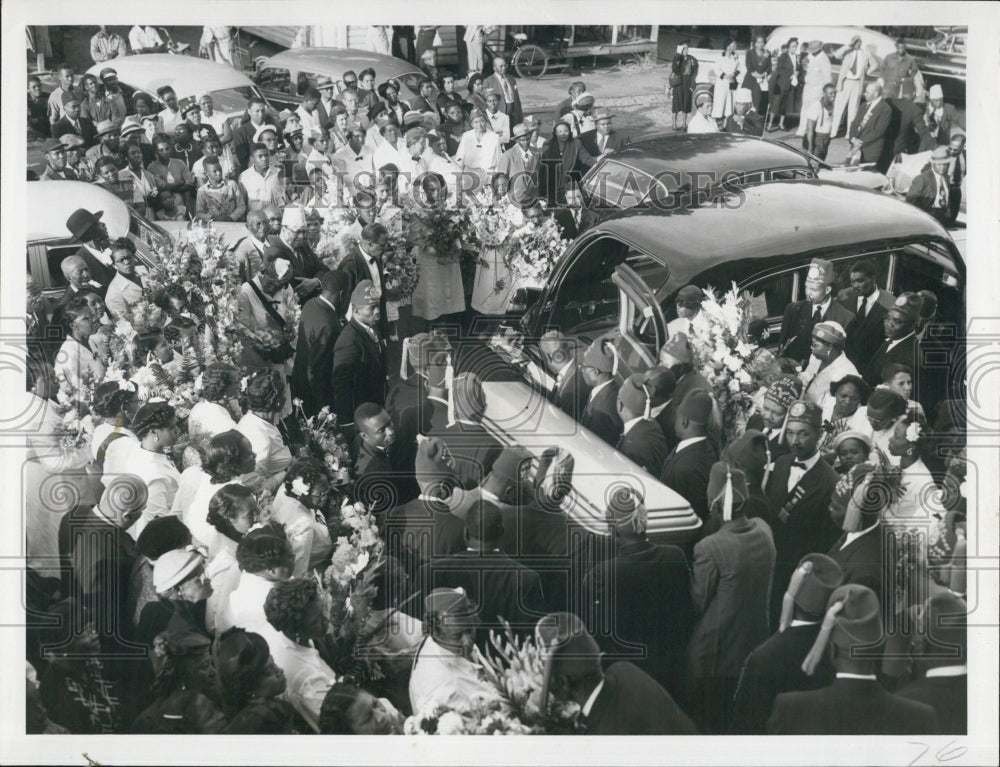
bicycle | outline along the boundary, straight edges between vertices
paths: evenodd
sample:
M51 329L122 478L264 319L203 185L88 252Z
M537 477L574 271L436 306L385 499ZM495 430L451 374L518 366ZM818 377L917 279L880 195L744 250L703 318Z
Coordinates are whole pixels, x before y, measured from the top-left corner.
M488 63L492 71L492 59L499 56L509 58L510 63L520 78L529 79L539 79L548 71L550 64L550 58L560 56L556 50L551 53L543 47L534 43L529 42L526 33L516 33L507 37L513 52L509 50L503 52L494 48L490 41L484 41L484 64ZM559 63L552 66L566 67L566 63Z

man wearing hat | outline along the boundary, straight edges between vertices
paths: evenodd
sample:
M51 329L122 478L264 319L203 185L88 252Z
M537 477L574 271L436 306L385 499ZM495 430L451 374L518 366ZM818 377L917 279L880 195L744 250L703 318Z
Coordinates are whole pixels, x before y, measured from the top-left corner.
M99 143L88 149L86 153L86 160L92 164L96 164L101 157L110 157L115 161L116 169L120 170L125 167L125 162L120 153L120 141L118 128L113 121L105 120L97 123L95 127L96 133Z
M605 671L602 667L600 648L580 618L570 612L549 613L535 627L535 636L545 655L543 695L551 692L558 700L577 703L581 708L588 735L697 735L694 725L666 690L637 666L627 661L615 661Z
M666 440L660 426L651 416L652 389L646 382L642 374L636 373L625 380L618 392L617 411L623 425L621 435L614 448L655 477L659 475L668 452Z
M824 50L822 41L814 40L807 44L808 55L805 64L805 70L802 95L802 105L809 105L821 98L824 86L832 82L832 69L830 60ZM805 136L806 120L800 120L796 135Z
M617 402L619 387L615 379L617 364L617 354L612 341L604 338L598 338L589 346L584 354L580 368L585 381L590 389L587 402L580 423L610 445L615 445L622 433L623 423L617 409Z
M924 121L931 136L938 146L947 146L951 138L953 127L958 126L962 131L966 130L964 118L952 104L945 104L943 90L940 84L935 84L930 87L928 94L928 101Z
M769 515L767 497L763 489L771 458L766 438L762 432L753 428L747 428L742 435L725 447L720 460L742 471L746 478L749 495L743 506L744 515L750 518L760 518L767 519Z
M833 57L842 61L836 85L836 96L833 109L833 117L830 138L836 138L840 132L845 110L847 117L847 127L852 124L858 109L866 76L873 74L878 65L867 49L863 46L861 35L854 35L848 44L833 52Z
M72 169L67 167L66 160L66 148L58 138L49 138L43 143L42 148L46 163L46 168L39 180L77 180L78 176Z
M321 76L317 77L316 89L320 95L316 105L316 116L318 120L318 126L322 132L326 132L332 123L334 110L343 106L342 102L334 96L336 86L333 80L327 76ZM309 132L307 128L305 132L307 136ZM307 125L304 119L303 126Z
M816 258L811 261L805 280L805 299L788 305L784 313L779 341L781 356L791 357L804 368L810 359L813 326L821 322L831 321L838 323L846 332L850 332L855 315L841 304L833 300L833 285L836 278L832 262Z
M455 377L452 392L455 421L436 434L445 442L453 458L462 488L469 489L478 486L491 471L504 446L481 425L487 403L481 381L475 373L467 373Z
M713 108L713 98L711 93L703 91L696 95L694 102L695 108L694 113L688 121L686 132L690 134L713 133L719 132L719 128L715 119L711 116Z
M352 317L335 343L332 385L333 406L341 426L354 424L354 414L357 407L364 403L384 404L386 395L387 363L385 344L377 328L379 322L382 293L368 278L356 284L351 294Z
M709 510L705 498L711 465L719 459L714 443L708 439L708 427L712 417L714 403L710 393L696 389L687 393L676 409L674 432L679 442L667 457L659 473L662 482L685 498L702 521L707 523Z
M303 304L299 325L295 354L290 382L292 396L303 400L303 410L307 416L315 415L324 406L329 404L329 394L332 390L332 378L335 344L346 322L346 292L347 278L339 269L325 271L320 278L321 293Z
M771 530L765 520L746 518L745 505L750 493L744 472L720 461L711 465L708 484L705 492L712 519L722 526L694 544L692 593L697 620L687 650L686 668L691 702L688 708L702 731L725 733L728 728L729 709L743 663L747 655L768 636L767 610L775 552Z
M919 614L917 623L922 626L923 632L915 636L910 651L916 664L916 679L897 692L900 697L929 705L935 709L940 725L940 734L966 734L968 730L968 690L967 605L961 598L950 592L932 595L922 606L913 608Z
M831 398L830 389L832 383L842 380L846 376L858 376L857 369L844 353L846 334L839 323L832 321L816 323L812 331L811 357L807 366L799 376L805 387L802 398L824 407L827 398Z
M767 721L777 695L787 692L819 689L833 682L834 672L827 656L822 657L813 675L803 673L802 663L815 642L830 596L844 581L844 574L836 562L823 554L813 553L803 557L784 593L782 615L779 630L752 651L746 658L735 694L730 734L761 735L766 733ZM778 583L772 588L782 588Z
M531 132L527 126L519 122L510 133L515 144L502 154L496 168L496 172L506 174L509 180L508 196L512 204L522 208L532 204L538 197L538 169L541 155L531 146Z
M830 686L816 690L778 694L767 726L768 734L810 735L892 735L937 734L938 720L934 708L885 692L875 674L875 659L864 651L882 640L883 628L878 597L869 588L849 583L838 587L829 598L823 625L812 648L803 663L803 672L812 676L823 654L828 655L835 670L835 679Z
M667 324L667 335L669 339L679 333L685 334L688 339L706 335L709 330L709 324L705 315L700 310L705 297L704 291L695 285L686 285L679 290L675 298L676 311L678 316Z
M132 107L132 100L127 98L121 89L116 70L111 67L105 67L99 71L99 78L103 87L103 99L104 103L102 113L108 116L117 124L121 124L126 116L134 111Z
M950 200L951 186L948 174L953 159L946 145L939 145L932 151L929 165L917 176L912 181L906 196L906 201L933 216L945 226L953 224L952 207Z
M693 364L693 353L688 336L683 332L671 333L658 355L659 365L668 369L675 376L675 387L667 405L655 419L660 426L667 441L668 451L673 449L679 441L674 432L677 407L690 391L697 389L708 392L713 389L701 373L695 370Z
M540 338L539 347L549 370L556 378L550 393L553 404L577 421L581 418L586 405L589 388L579 368L576 343L573 339L563 335L557 330L549 330Z
M81 103L79 97L72 91L65 91L62 95L62 115L52 126L51 132L53 136L62 136L66 134L73 134L78 136L83 140L85 147L89 148L97 142L97 132L95 124L91 119L81 116Z
M584 134L595 130L595 123L592 113L595 101L594 95L584 91L574 100L572 109L563 119L568 119L574 138L580 138Z
M82 244L76 255L84 260L89 268L91 276L101 285L107 287L116 274L112 261L111 241L107 228L102 221L103 211L91 212L82 208L77 210L67 219L66 226L72 236L70 242Z
M915 399L920 399L919 378L919 345L915 333L922 303L918 293L907 292L900 295L886 313L884 320L884 334L885 340L870 359L862 374L866 382L874 388L881 383L881 371L888 363L899 363L907 366L913 371Z
M781 607L780 584L787 583L802 557L807 553L827 551L837 538L838 532L829 514L829 502L839 476L822 457L818 447L822 429L822 411L817 405L799 400L790 406L786 422L785 435L790 453L776 459L773 473L769 477L767 489L770 505L768 522L772 528L777 554L774 579L780 588L772 590L771 611L772 627L777 625Z
M332 161L335 172L342 174L348 191L352 195L361 187L370 186L374 176L373 151L365 145L366 131L359 122L349 122L346 129L348 144L337 151L333 156Z
M604 653L631 656L632 662L668 690L680 691L683 675L685 650L694 623L689 564L682 549L676 546L654 544L647 538L647 512L641 494L629 485L621 484L614 488L606 506L605 517L614 551L610 558L594 566L583 580L583 598L584 614L590 617L594 635ZM636 647L644 648L640 656ZM658 596L650 601L651 593Z
M557 120L572 111L574 103L578 96L586 92L586 84L581 81L575 81L570 86L568 90L568 97L560 102L557 106L555 118Z
M764 126L763 117L756 112L753 106L752 91L748 88L737 88L734 94L734 112L727 117L724 128L727 133L743 134L757 136L762 136Z
M511 125L519 123L523 120L523 111L520 96L515 79L507 73L508 63L506 57L496 55L493 59L493 74L484 79L484 90L495 89L502 95L501 109L508 117Z
M627 144L627 139L612 128L612 120L614 116L609 110L597 110L593 115L594 129L582 133L579 137L584 146L593 157L597 158L609 152L619 149Z
M767 387L761 406L761 412L748 419L748 428L761 430L767 441L769 464L789 451L785 437L785 429L787 413L792 404L801 398L803 386L801 381L793 375L782 375Z
M888 140L888 134L892 120L892 110L883 97L882 86L877 82L871 82L865 88L865 104L849 127L848 137L851 145L850 164L865 163L874 163L878 172L885 173L891 163L892 157L893 142Z

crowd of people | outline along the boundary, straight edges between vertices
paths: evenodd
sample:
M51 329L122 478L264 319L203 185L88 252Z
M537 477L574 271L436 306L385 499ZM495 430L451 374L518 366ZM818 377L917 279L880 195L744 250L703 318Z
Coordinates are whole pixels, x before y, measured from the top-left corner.
M465 345L483 346L467 322L474 286L455 260L441 259L443 211L457 205L447 168L459 168L482 179L480 204L514 210L533 227L551 214L536 198L555 203L554 223L568 239L586 227L578 173L624 141L584 87L575 83L546 142L498 57L491 78L471 74L464 99L444 73L436 102L403 103L399 84L369 71L344 73L344 91L322 80L295 112L276 116L255 99L242 123L215 121L211 99L184 99L162 89L162 112L141 92L124 101L112 66L85 84L88 118L69 67L60 68L61 86L33 116L47 134L45 179L88 178L118 191L128 176L127 200L161 217L197 217L191 237L148 269L139 265L133 239L111 237L99 211L78 210L65 222L80 250L60 263L68 288L54 304L28 276L28 391L36 421L27 495L29 612L27 686L28 732L73 733L395 734L417 732L495 732L531 711L539 731L603 734L954 734L966 732L965 450L947 371L926 363L949 342L932 291L894 296L877 287L874 264L856 260L839 286L831 262L814 259L805 281L805 299L787 306L776 353L766 350L764 321L749 321L743 341L756 369L753 413L737 426L723 420L718 392L698 365L711 333L704 284L680 289L666 340L653 367L623 377L613 337L584 346L555 328L538 340L551 385L539 393L645 473L608 482L603 534L583 529L566 512L576 500L572 446L555 445L538 456L486 428L487 396L479 371L460 366ZM671 545L650 541L644 487L659 481L683 498L701 521L694 539ZM744 131L768 75L760 61L720 116ZM405 301L391 299L390 253L408 252L419 273ZM501 645L516 659L528 644L539 652L498 686L491 653ZM245 220L247 236L231 244L211 239L211 220ZM495 705L485 730L467 729L482 705ZM694 106L704 122L716 120L712 98ZM69 162L68 134L79 134L83 155ZM498 293L513 277L490 273ZM679 88L693 74L682 59ZM406 196L421 203L403 216Z

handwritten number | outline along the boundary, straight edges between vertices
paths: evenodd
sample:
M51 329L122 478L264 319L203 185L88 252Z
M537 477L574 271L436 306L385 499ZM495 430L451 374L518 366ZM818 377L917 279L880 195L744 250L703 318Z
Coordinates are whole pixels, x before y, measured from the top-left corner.
M937 752L936 759L939 761L945 762L953 760L962 756L968 751L967 747L959 745L952 748L956 741L952 741Z
M929 751L929 747L927 744L916 742L910 742L910 744L919 746L923 747L923 751L911 761L908 767L912 767Z

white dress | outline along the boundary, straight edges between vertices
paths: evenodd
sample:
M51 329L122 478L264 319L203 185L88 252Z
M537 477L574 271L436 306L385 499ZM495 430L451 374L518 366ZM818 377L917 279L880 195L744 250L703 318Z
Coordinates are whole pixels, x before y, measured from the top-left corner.
M180 472L165 454L152 452L141 447L140 442L127 439L118 439L113 444L115 448L122 444L120 459L123 472L138 476L146 484L148 495L147 504L141 516L129 530L129 534L136 538L152 519L172 514L173 503L180 481ZM112 453L109 447L105 465L105 478L109 476L107 460Z
M231 413L224 406L211 402L202 400L193 406L188 417L188 433L192 440L201 437L208 440L217 435L237 428L237 424L233 419Z
M409 682L409 696L413 712L427 711L438 705L444 705L453 708L462 708L467 706L474 696L497 697L491 687L480 679L477 666L465 658L441 647L429 636L418 651Z
M691 134L712 133L720 132L718 126L714 120L703 115L697 110L688 121L687 128L687 133Z
M256 458L256 466L255 473L264 478L266 483L274 488L293 459L290 449L286 446L280 432L275 425L248 411L237 424L237 429L249 439Z
M422 221L416 220L411 225L410 238L419 242L413 246L419 270L418 282L411 299L413 316L432 321L444 315L463 312L466 308L464 289L460 264L456 261L442 262L434 251L420 243L427 234L428 230Z
M486 187L489 183L491 174L495 171L500 157L500 145L498 136L490 130L479 136L473 128L463 134L454 157L457 164L464 170L478 174L481 186Z
M219 635L222 631L217 631L220 615L224 606L228 604L230 596L240 583L241 573L236 557L237 543L225 536L219 534L218 551L209 561L206 566L206 573L212 586L213 592L206 602L206 628L215 635Z
M95 386L101 382L105 374L105 366L95 355L91 349L70 336L62 344L54 360L54 368L57 381L64 381L74 389L79 389L84 383L88 381ZM67 397L65 391L60 391L59 396L61 402Z
M288 496L283 486L275 493L271 508L273 519L283 525L295 557L292 577L303 577L329 557L333 549L329 528L319 513L306 507L296 499Z
M313 645L306 646L298 644L282 634L266 637L275 663L284 672L287 686L281 697L290 703L298 711L313 730L319 733L319 716L324 698L332 685L337 682L337 675L323 660Z
M734 91L729 84L737 79L737 71L739 67L739 61L735 56L723 55L718 64L718 74L714 88L712 117L717 119L727 117L733 113L733 97Z

